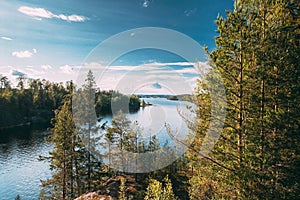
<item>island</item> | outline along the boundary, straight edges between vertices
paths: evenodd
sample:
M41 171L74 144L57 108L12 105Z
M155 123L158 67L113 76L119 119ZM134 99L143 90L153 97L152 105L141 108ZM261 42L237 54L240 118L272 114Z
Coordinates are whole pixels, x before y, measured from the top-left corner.
M178 101L179 100L177 96L171 95L172 96L168 96L167 99L169 100Z

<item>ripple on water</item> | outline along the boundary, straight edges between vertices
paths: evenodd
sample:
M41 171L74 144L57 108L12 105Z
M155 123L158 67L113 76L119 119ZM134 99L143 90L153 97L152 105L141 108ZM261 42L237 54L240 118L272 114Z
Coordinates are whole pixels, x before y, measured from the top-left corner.
M18 135L23 131L18 129L19 133L15 134L8 135L4 143L0 141L1 145L0 146L0 200L12 200L19 194L23 200L29 200L38 199L40 188L40 181L51 177L51 174L49 170L49 164L46 162L41 162L37 159L40 154L46 156L52 148L52 144L46 143L42 132L33 134L31 131L23 134L26 134L20 138L13 136Z

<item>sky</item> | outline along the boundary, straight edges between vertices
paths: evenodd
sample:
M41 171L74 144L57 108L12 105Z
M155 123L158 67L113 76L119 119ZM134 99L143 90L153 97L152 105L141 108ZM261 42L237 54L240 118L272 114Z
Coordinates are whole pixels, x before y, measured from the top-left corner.
M105 54L112 54L120 48L120 43L130 47L129 41L135 41L130 39L136 37L147 41L146 33L140 28L147 27L158 27L173 30L190 38L202 46L207 46L211 50L215 48L214 38L217 34L217 28L214 22L219 14L226 16L224 11L233 9L233 0L110 0L23 0L0 0L0 74L7 76L14 85L17 77L23 74L27 78L38 78L58 82L64 82L72 79L76 81L79 72L83 68L93 68L96 74L98 87L105 89L116 89L129 88L129 84L136 83L130 90L142 93L164 93L179 89L177 93L184 91L184 87L179 88L181 83L188 84L194 85L199 73L197 66L206 66L202 55L194 59L198 64L192 63L176 53L160 49L147 48L135 49L125 52L109 62L101 59L104 55L95 53L100 48L102 43L114 35L133 29L123 41L116 44L111 43L111 48L104 49ZM182 45L179 41L171 37L169 42L184 50L189 48ZM158 33L157 38L158 42L160 37ZM97 60L91 59L96 56Z

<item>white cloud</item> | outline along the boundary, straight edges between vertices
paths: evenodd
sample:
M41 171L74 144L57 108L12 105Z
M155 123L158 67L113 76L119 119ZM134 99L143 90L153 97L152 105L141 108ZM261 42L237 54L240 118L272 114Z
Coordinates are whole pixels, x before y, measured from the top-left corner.
M176 94L191 93L194 89L197 83L197 79L201 77L201 71L200 74L198 68L203 68L206 72L209 67L206 62L188 63L190 62L166 63L157 63L145 64L130 66L107 66L102 63L87 63L82 66L76 65L65 65L58 67L47 65L47 64L39 66L7 67L0 68L0 74L7 74L11 81L15 81L16 77L11 75L10 71L15 70L23 72L30 78L38 78L58 82L63 82L73 80L77 86L81 86L86 78L87 70L91 69L93 72L96 79L97 86L104 90L114 89L124 93L139 93ZM156 88L152 86L157 83L162 87L160 88Z
M35 78L41 78L45 75L45 71L40 70L36 67L28 66L24 69L26 71L26 75L27 73L30 77Z
M52 66L48 65L42 65L41 68L45 70L53 69L52 68Z
M178 74L182 76L184 75L182 74L188 74L198 76L200 72L195 68L191 66L192 67L187 67L179 69L165 68L161 69L149 70L145 73L149 74Z
M83 16L77 15L74 14L70 15L59 14L57 15L43 8L38 8L32 7L22 6L18 8L18 11L26 15L33 17L37 20L42 20L42 18L48 18L46 19L55 18L72 22L83 22L87 20L88 20L88 18Z
M20 58L29 58L33 56L33 55L37 53L37 50L36 49L32 49L32 52L28 50L22 51L16 51L12 52L12 56L14 56Z
M12 38L8 37L6 37L2 36L1 39L4 40L9 41L14 40Z
M206 71L209 67L206 62L173 62L167 63L154 62L140 65L110 66L106 66L105 64L93 63L86 63L83 67L82 73L79 80L84 81L87 70L91 69L96 77L99 76L96 80L97 84L103 90L114 89L124 93L156 93L167 94L165 93L175 94L192 93L197 83L197 79L201 76L201 71ZM153 84L158 83L161 85L161 89L153 88ZM80 86L84 82L75 82ZM203 68L205 70L198 70Z
M86 20L87 18L83 16L73 15L69 15L71 16L67 16L67 20L69 21L78 22L82 22Z
M22 6L18 8L18 11L24 14L34 17L49 18L53 18L54 16L54 14L49 11L48 11L43 8L35 8L24 6Z
M156 75L167 74L188 74L197 76L197 75L201 74L206 73L209 67L207 63L201 62L194 63L190 62L182 62L166 63L152 62L154 63L150 63L134 66L107 66L109 67L102 66L98 66L99 71L103 71L104 69L110 73L115 73L118 71L122 72L123 71L131 73L143 73L144 75L149 74L158 74Z
M178 73L184 73L193 74L197 74L200 72L196 71L198 70L193 67L188 67L190 68L184 68L176 70L174 70Z
M32 18L38 21L42 21L42 18L36 17Z
M72 67L68 65L63 65L65 66L61 66L60 69L63 73L69 74L72 73Z
M144 0L142 5L145 9L146 8L149 6L150 2L149 0Z
M16 51L12 52L12 56L14 56L20 58L29 58L33 56L33 53L27 50L23 51L16 52L18 51Z
M123 71L129 71L133 70L137 71L154 70L161 70L166 69L165 67L173 66L177 66L188 67L188 66L192 67L196 64L195 63L189 62L177 62L169 63L151 62L153 63L149 63L138 65L127 65L129 66L123 65L105 66L105 64L95 63L86 63L84 66L85 69L100 70L104 70Z
M159 66L192 66L196 63L188 62L178 62L166 63L155 62L151 63L144 64L144 65Z
M76 70L73 70L71 74L62 73L60 69L50 65L44 64L45 65L37 66L32 65L22 66L1 66L0 64L0 74L7 77L11 81L12 85L12 86L16 86L18 81L16 80L17 76L21 74L19 73L25 74L25 77L29 79L44 79L55 82L65 82L71 80L76 80L77 74Z
M78 71L81 67L80 66L76 66L64 65L65 66L60 66L59 68L62 73L76 75Z
M176 73L183 74L194 74L196 75L205 72L209 69L209 67L206 62L198 62L194 63L190 62L176 62L168 63L152 62L154 63L150 63L138 65L122 65L106 66L102 64L96 63L86 63L83 68L84 69L90 69L96 73L100 72L111 73L134 73L155 74L172 74Z

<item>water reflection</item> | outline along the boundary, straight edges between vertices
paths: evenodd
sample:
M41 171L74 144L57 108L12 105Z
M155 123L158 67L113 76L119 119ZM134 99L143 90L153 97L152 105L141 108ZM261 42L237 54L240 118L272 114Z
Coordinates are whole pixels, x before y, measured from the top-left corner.
M39 199L38 198L40 187L40 179L45 179L50 177L49 164L45 162L39 162L37 159L39 155L48 155L48 153L52 148L52 144L45 143L45 130L41 131L34 130L41 127L24 126L26 127L17 127L12 129L0 131L0 200L10 200L15 198L19 194L23 200Z
M2 131L0 129L0 200L12 200L19 194L23 200L27 200L38 199L40 188L40 180L44 180L51 177L48 162L41 162L36 159L40 156L48 156L54 145L45 142L45 138L48 133L46 130L36 130L42 127L34 127L28 126L26 127L18 127L13 129ZM168 123L174 129L179 130L178 134L183 137L187 134L188 130L177 111L178 105L182 110L185 106L178 101L171 101L161 98L150 98L145 101L152 103L154 105L140 109L137 113L132 113L127 115L132 122L137 120L144 129L143 132L143 138L147 138L156 134L162 146L167 140L171 146L172 143L165 129L165 123ZM107 116L102 119L101 124L107 121L109 127L111 124L111 117Z

